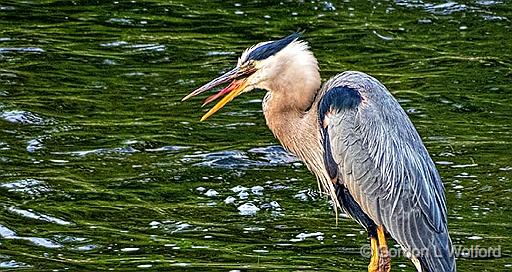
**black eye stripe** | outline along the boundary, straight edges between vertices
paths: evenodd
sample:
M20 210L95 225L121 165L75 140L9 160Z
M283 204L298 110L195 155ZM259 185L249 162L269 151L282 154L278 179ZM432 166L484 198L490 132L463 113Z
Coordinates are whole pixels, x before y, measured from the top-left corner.
M262 60L267 58L275 54L284 48L292 42L300 38L301 34L299 33L294 33L286 37L266 44L265 44L254 49L247 55L247 60Z

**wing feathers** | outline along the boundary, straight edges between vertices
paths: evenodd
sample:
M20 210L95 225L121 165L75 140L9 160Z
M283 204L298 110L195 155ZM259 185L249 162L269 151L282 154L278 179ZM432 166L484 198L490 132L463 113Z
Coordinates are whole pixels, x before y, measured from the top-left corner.
M338 177L364 212L377 224L383 224L393 237L407 250L424 249L434 247L452 248L446 225L446 209L443 186L435 166L410 120L400 106L383 85L373 78L362 73L348 72L336 77L325 84L322 98L319 104L319 116L321 123L329 112L327 125L322 128L323 139L330 142L324 145L327 149L326 156L332 165L336 165ZM434 263L440 261L422 259L433 267L438 267ZM453 256L444 262L452 265L451 269L455 267ZM449 243L449 245L437 245L441 242Z

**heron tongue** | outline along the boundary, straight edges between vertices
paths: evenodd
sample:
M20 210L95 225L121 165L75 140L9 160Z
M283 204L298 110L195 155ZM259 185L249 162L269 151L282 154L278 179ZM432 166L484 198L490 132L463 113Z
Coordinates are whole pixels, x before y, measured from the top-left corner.
M227 86L221 90L217 93L209 97L203 102L202 106L204 106L212 102L222 96L232 91L239 85L240 85L240 81L234 80Z
M203 105L205 105L213 101L222 95L227 94L213 107L200 119L203 121L212 115L237 96L244 90L247 85L245 78L240 80L235 80L229 85L218 93L210 97L205 101Z

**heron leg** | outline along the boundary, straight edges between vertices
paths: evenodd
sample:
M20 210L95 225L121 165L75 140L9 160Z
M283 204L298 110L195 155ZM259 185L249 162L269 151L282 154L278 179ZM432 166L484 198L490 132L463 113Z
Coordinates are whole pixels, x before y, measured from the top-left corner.
M391 260L385 236L384 227L383 225L379 225L377 228L378 243L379 248L378 271L381 272L390 272L391 270Z
M379 272L379 250L377 238L373 237L370 237L371 249L371 258L370 263L368 266L368 272Z

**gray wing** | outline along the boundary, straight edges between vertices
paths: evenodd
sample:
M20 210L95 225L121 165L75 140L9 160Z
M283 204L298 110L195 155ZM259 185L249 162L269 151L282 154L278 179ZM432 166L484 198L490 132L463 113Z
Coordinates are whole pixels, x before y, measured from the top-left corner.
M384 225L386 229L404 248L418 257L426 269L433 271L452 271L456 268L451 251L451 243L447 230L447 220L444 190L441 180L436 168L413 125L404 111L383 85L374 78L362 73L354 72L347 72L339 75L325 84L323 97L319 104L319 114L326 153L326 165L331 175L334 168L336 179L344 185L365 213L377 224ZM433 253L444 256L434 258Z

